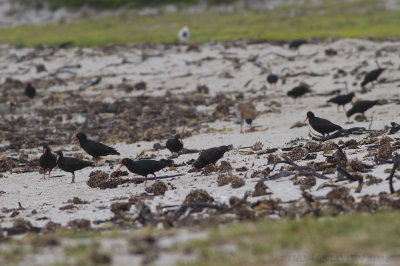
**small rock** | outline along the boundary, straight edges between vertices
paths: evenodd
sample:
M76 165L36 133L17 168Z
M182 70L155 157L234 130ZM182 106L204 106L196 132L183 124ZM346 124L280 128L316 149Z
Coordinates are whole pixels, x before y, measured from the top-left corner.
M306 176L306 177L300 180L299 183L302 190L305 190L310 189L314 186L316 185L316 178L313 176Z
M231 172L225 174L221 173L219 175L217 181L218 186L223 186L228 184L232 182L233 176Z
M158 181L158 182L153 184L152 187L153 187L153 191L154 195L164 195L165 193L168 189L166 184L162 181Z
M110 209L114 214L118 214L122 212L129 211L130 207L131 207L132 203L128 202L116 202L112 204L111 203Z
M245 185L245 181L237 176L233 176L232 181L232 188L237 188L241 187Z
M266 195L272 194L272 192L266 190L269 189L268 186L266 186L263 179L261 179L256 183L254 192L252 194L253 197L256 197Z
M381 145L380 145L378 149L378 154L379 158L386 160L392 159L393 155L392 156L393 149L390 143L385 143Z
M89 220L85 219L77 219L70 221L66 224L70 227L74 229L76 229L86 231L90 230L91 226L91 222Z
M190 203L205 202L213 202L214 200L214 198L209 195L208 192L202 189L194 189L196 190L191 190L191 191L185 198L183 205L186 205Z
M291 152L288 154L289 158L293 160L293 161L297 161L302 159L305 158L308 154L308 150L306 148L302 147L294 147Z

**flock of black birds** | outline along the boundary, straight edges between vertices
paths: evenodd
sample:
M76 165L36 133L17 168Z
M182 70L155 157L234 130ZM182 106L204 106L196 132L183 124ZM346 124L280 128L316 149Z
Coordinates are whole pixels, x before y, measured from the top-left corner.
M347 94L343 94L336 96L332 98L327 101L329 103L334 103L338 105L338 110L341 105L344 109L346 104L352 102L353 98L356 98L357 100L353 105L346 113L348 119L354 114L358 113L362 113L365 118L365 111L380 103L378 100L373 101L365 100L360 100L356 97L354 91ZM316 131L320 133L325 137L325 134L329 135L329 133L342 129L342 127L334 124L326 119L315 117L314 112L308 111L306 119L304 122L308 120L311 127ZM295 99L301 97L307 93L312 92L312 91L309 85L302 83L287 92L287 96L291 97ZM386 68L378 68L367 73L361 83L361 87L364 87L368 84L376 81L385 69ZM274 86L277 82L279 77L277 75L270 73L267 77L267 82ZM301 41L300 45L304 43Z
M57 166L64 171L72 173L72 178L71 183L75 183L75 172L84 168L97 166L98 161L101 156L116 155L120 155L120 153L115 149L99 142L87 138L86 134L79 132L70 144L78 140L81 147L84 150L95 159L95 163L72 157L64 157L62 151L57 151L55 157L48 145L43 145L43 154L39 160L39 164L44 171L49 171L48 175L50 179L52 169ZM172 166L174 162L171 160L166 159L156 160L146 159L135 161L125 157L116 171L125 165L130 172L146 177L145 178L145 187L147 184L147 176L152 174L157 182L157 177L154 173L164 168ZM225 152L229 150L229 146L221 146L208 149L201 152L200 155L193 165L197 171L209 164L217 162L223 156ZM167 140L166 146L172 153L176 153L183 149L183 143L178 134L172 138Z
M116 149L88 138L84 133L79 132L70 144L78 140L81 148L87 153L93 157L94 163L71 157L64 157L62 151L57 151L55 156L47 145L43 145L43 155L39 158L40 165L45 171L49 170L49 179L52 170L57 164L60 169L72 173L72 184L75 180L75 172L84 168L97 166L99 160L101 156L114 155L121 155ZM156 172L162 169L173 165L173 161L168 159L154 160L147 159L135 161L125 157L116 171L125 165L130 172L146 177L145 184L147 186L147 175L152 174L157 182ZM340 95L331 98L327 102L338 104L338 110L341 105L344 109L346 104L352 102L353 98L358 99L350 109L345 113L348 119L355 113L362 113L365 117L364 112L379 103L376 101L365 101L360 100L356 97L354 92ZM219 159L223 157L224 153L230 149L230 146L221 146L203 150L200 154L198 158L193 165L196 171L204 167L209 164L216 163ZM343 128L323 118L316 117L313 112L309 111L304 122L308 120L311 127L324 136ZM253 113L256 112L254 106L242 105L245 107L239 106L241 124L243 119L250 125L255 116ZM302 83L287 92L287 96L291 97L295 99L303 96L303 95L312 91L308 85ZM179 134L166 141L166 147L173 153L177 153L183 149L183 143ZM362 88L377 79L385 69L379 68L367 73L361 83ZM29 83L25 87L25 93L30 99L36 96L36 89ZM267 75L267 81L271 86L275 86L279 79L277 75L271 73ZM296 48L305 43L301 40L292 43L290 48Z

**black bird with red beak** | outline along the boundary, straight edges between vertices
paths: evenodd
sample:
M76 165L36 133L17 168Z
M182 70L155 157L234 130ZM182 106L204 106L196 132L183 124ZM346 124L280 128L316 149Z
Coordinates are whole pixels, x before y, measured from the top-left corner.
M145 177L145 186L147 186L147 177L150 173L151 174L153 175L155 179L155 183L157 183L157 178L155 174L155 172L156 172L166 167L172 166L173 162L172 160L168 160L162 159L160 161L152 160L142 160L134 161L128 158L124 158L121 163L119 167L115 170L118 171L121 167L126 166L130 172L140 175Z
M55 155L51 153L51 149L46 145L43 145L43 156L42 154L39 160L40 167L44 169L45 171L49 170L49 180L52 169L57 165L57 160Z
M166 145L167 149L171 151L171 153L178 153L183 147L183 142L180 137L180 135L175 135L174 137L167 140Z
M303 121L305 122L309 119L309 123L314 130L325 136L326 133L329 137L329 133L333 132L337 130L341 130L343 128L342 127L333 123L328 120L321 118L315 116L313 112L309 111L308 110L306 119Z
M74 172L90 166L94 167L95 165L91 162L81 160L76 158L70 157L64 157L62 151L58 151L56 152L57 156L57 164L61 170L72 173L72 179L71 183L74 183L75 177Z
M200 153L200 155L193 165L195 168L197 173L199 169L203 168L207 165L212 163L213 164L214 164L220 159L223 157L224 153L231 149L231 145L227 146L225 145L223 146L215 147L204 150Z
M115 149L104 144L88 139L86 135L81 132L76 134L76 136L70 144L71 144L76 141L79 140L80 145L87 153L93 157L95 161L95 165L97 166L98 161L100 158L100 156L115 155L120 155L120 153Z

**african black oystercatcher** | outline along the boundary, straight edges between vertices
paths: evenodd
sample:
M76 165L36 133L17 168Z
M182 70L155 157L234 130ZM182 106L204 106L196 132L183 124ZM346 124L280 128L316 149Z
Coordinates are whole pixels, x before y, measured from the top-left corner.
M245 121L250 127L250 128L247 132L251 132L256 130L251 126L252 122L256 117L257 113L257 111L255 107L252 103L237 103L235 106L235 110L236 116L239 122L241 127L240 130L241 134L243 131L242 132L243 121Z
M62 151L58 151L56 152L57 156L57 164L61 170L72 173L72 179L71 183L75 183L74 182L75 177L74 172L90 166L95 166L92 162L84 161L76 158L70 157L64 157Z
M36 91L35 87L32 86L31 83L28 83L25 88L25 91L24 92L26 96L32 99L33 98L36 96Z
M180 135L175 135L173 138L169 138L166 143L166 145L167 149L171 151L171 153L178 153L183 147L183 143L180 137Z
M367 73L364 77L364 79L361 84L361 87L363 87L369 83L374 81L378 79L381 74L385 69L386 68L380 68L373 70Z
M333 123L328 120L321 118L315 116L313 112L309 111L308 110L306 119L303 121L305 122L309 119L309 123L314 130L324 135L325 137L325 134L330 135L328 134L337 130L341 130L343 128L342 127Z
M147 175L152 174L153 174L154 178L155 178L155 182L157 182L157 178L155 174L155 172L156 172L166 167L171 166L172 166L173 162L172 160L168 160L162 159L160 161L152 160L142 160L134 161L130 159L126 158L124 158L121 163L119 167L115 170L118 171L121 167L125 166L127 167L129 171L145 177L145 187L147 184Z
M289 49L297 49L302 45L307 43L307 41L303 39L298 39L296 40L292 40L289 44Z
M300 97L309 92L311 92L310 87L304 84L300 84L300 85L295 87L291 90L287 92L287 96L289 96L295 99Z
M46 171L48 168L49 172L49 180L50 178L50 174L52 170L57 164L57 160L55 155L51 153L51 149L46 145L43 145L43 156L42 154L39 160L40 167Z
M86 135L81 132L76 134L76 136L70 144L71 144L76 141L79 140L80 146L90 155L94 157L96 167L100 156L115 155L120 155L120 153L113 148L101 143L88 139Z
M364 112L369 109L378 104L379 102L378 100L372 101L365 100L363 101L356 101L352 108L347 111L346 115L349 120L350 116L356 113L362 113L364 117L365 116Z
M200 153L200 155L193 165L195 168L197 173L199 169L200 169L204 167L209 164L215 164L219 159L223 157L224 153L231 149L231 146L224 145L224 146L215 147L204 150Z
M336 103L338 105L337 107L339 110L339 106L344 106L343 107L344 109L344 107L347 103L351 102L354 96L357 100L358 99L355 95L355 94L356 93L352 92L348 94L344 94L336 96L332 98L327 101L329 104L329 102Z
M267 75L267 82L272 85L276 88L276 83L277 83L279 78L278 77L276 74L271 73Z

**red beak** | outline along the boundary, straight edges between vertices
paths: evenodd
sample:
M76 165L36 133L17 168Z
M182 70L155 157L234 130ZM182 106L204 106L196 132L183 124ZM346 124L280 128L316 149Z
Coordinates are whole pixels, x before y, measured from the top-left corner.
M78 138L76 137L69 143L71 144L78 140Z
M183 141L179 138L178 137L179 142L183 145Z
M195 172L198 173L199 169L197 168L195 168Z
M361 99L356 96L353 97L358 101Z
M46 148L43 148L43 154L45 154L46 150Z
M120 165L116 170L117 171L119 171L120 168L124 166L124 164L122 162Z
M56 161L57 163L60 157L58 154L57 157Z
M303 123L305 123L308 119L308 118L307 116Z

